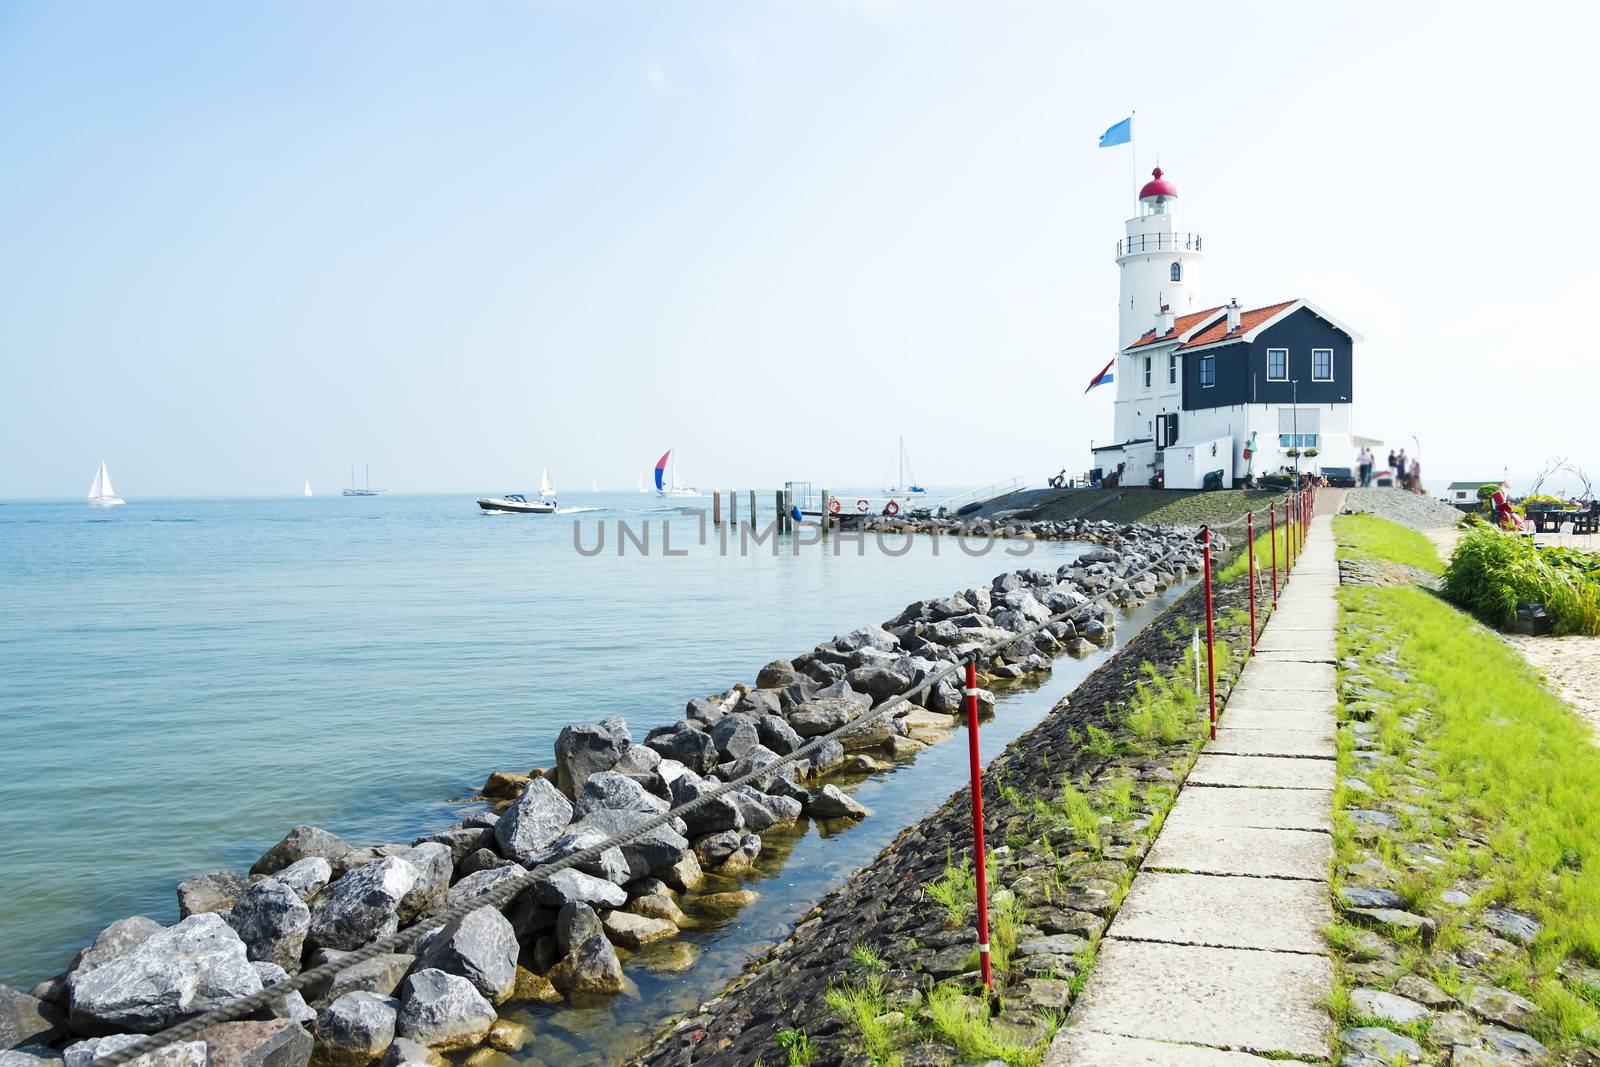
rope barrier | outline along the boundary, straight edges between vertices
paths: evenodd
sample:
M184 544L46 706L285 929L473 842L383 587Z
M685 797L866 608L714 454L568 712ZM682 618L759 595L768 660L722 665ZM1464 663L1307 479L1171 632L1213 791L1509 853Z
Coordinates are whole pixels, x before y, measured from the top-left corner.
M1113 581L1113 587L1077 605L998 640L968 651L954 662L909 689L760 768L718 786L670 810L647 818L630 830L546 864L501 880L480 894L441 911L424 922L373 941L330 962L301 972L269 988L232 1000L93 1060L89 1067L119 1067L222 1023L234 1021L268 1008L292 994L318 985L347 969L382 955L403 951L437 929L484 907L504 907L524 892L543 883L555 875L598 858L605 851L631 843L689 813L747 785L769 780L783 769L809 758L826 744L882 718L925 693L966 666L1109 600L1115 593L1157 567L1180 557L1184 552L1176 549Z

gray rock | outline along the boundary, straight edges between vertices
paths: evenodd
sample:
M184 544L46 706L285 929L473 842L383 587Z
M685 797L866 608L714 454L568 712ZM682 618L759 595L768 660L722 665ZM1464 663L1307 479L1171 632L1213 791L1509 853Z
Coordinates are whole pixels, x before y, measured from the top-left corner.
M223 911L232 906L244 892L247 884L243 877L231 871L219 870L200 875L179 883L176 889L180 919L196 914Z
M1348 913L1360 918L1369 924L1392 930L1415 931L1421 933L1425 939L1431 939L1437 924L1433 919L1402 910L1383 908L1370 909L1362 908L1351 908Z
M291 973L300 970L302 953L311 922L311 911L293 889L273 878L266 878L244 891L226 919L244 943L250 960L274 963Z
M674 864L658 872L661 879L674 889L683 892L699 889L705 882L703 871L694 852L690 851L681 856Z
M210 1067L306 1067L314 1047L314 1041L310 1033L295 1021L288 1019L230 1021L207 1028L195 1036L205 1047Z
M573 808L574 818L581 820L595 811L624 811L654 815L669 810L667 801L652 794L636 780L614 771L605 771L591 775ZM640 748L639 751L652 752L649 748ZM661 757L655 756L658 765Z
M275 1018L287 1018L303 1025L310 1025L315 1021L317 1013L309 1007L299 991L291 991L270 1006L266 1011ZM281 966L263 961L256 961L251 964L265 988L270 989L288 980L289 975Z
M432 1067L445 1067L446 1061L441 1055L418 1042L398 1036L380 1061L380 1067L399 1067L403 1064L417 1064Z
M467 855L481 848L492 847L494 843L492 828L479 826L456 826L419 838L415 843L414 847L429 843L437 843L445 845L450 851L452 863L459 864Z
M1366 909L1403 909L1406 905L1405 899L1397 892L1385 888L1357 886L1344 886L1339 891L1340 902L1344 907Z
M502 856L497 852L487 847L470 853L457 864L457 873L463 878L475 874L501 869L517 869L521 865ZM425 915L438 905L438 901L423 913Z
M688 840L672 823L651 828L616 848L624 862L626 873L617 883L622 884L653 873L671 864L690 847ZM635 833L641 826L657 816L634 811L596 811L575 825L575 829L602 834L609 839Z
M622 745L605 727L594 724L575 724L564 728L560 733L555 744L555 784L567 798L577 798L591 774L613 768L622 756Z
M398 1035L438 1050L447 1051L468 1048L480 1043L487 1035L496 1018L495 1010L468 979L436 969L425 969L410 975L402 984L396 1031Z
M331 863L323 857L307 857L284 868L272 876L279 882L290 888L302 901L307 901L331 882L333 875L333 868Z
M320 1013L312 1031L320 1060L335 1067L356 1067L378 1061L395 1037L399 1004L394 998L369 992L359 991L345 994L334 1001Z
M494 829L496 840L503 855L521 862L545 849L561 835L572 818L573 810L571 803L548 779L540 777L530 781L514 805L504 813Z
M552 908L560 908L569 903L578 902L610 908L622 907L626 902L626 893L616 884L573 869L567 869L559 872L537 886L536 895L540 903Z
M1361 1027L1343 1030L1338 1036L1341 1042L1354 1052L1379 1057L1381 1062L1387 1063L1397 1057L1404 1057L1414 1062L1421 1057L1422 1048L1415 1040L1382 1027Z
M818 777L842 765L846 758L844 747L836 740L830 740L822 743L811 753L806 762L811 777Z
M755 720L746 714L734 713L724 717L712 726L709 732L717 751L728 759L736 760L746 755L761 743Z
M66 1034L66 1017L60 1009L33 996L0 984L0 1050L9 1049L28 1044L49 1045Z
M309 946L354 950L377 938L394 933L399 928L399 905L417 880L419 874L412 865L399 857L388 857L356 869L335 882L317 898L311 910L311 922L307 939Z
M703 836L693 841L693 853L703 867L714 869L720 867L736 852L740 849L744 836L741 830L726 830Z
M611 911L604 917L603 924L607 938L614 944L635 951L674 936L678 931L677 925L668 920L645 916L625 911Z
M576 856L594 848L601 848L600 852L578 863L577 869L593 876L621 884L630 880L632 876L628 860L618 847L603 847L611 836L598 826L575 824L554 841L547 850L526 859L527 867L534 869Z
M872 697L872 703L877 704L906 690L911 684L909 676L889 667L880 665L869 665L855 668L847 673L846 679L854 690Z
M1540 1042L1524 1033L1492 1026L1486 1028L1483 1035L1490 1051L1514 1064L1521 1065L1544 1064L1550 1061L1550 1050ZM1451 1064L1472 1064L1472 1060L1462 1057L1458 1051ZM1493 1062L1486 1059L1485 1063Z
M100 932L89 946L78 953L69 969L69 977L83 975L115 959L127 954L164 928L161 924L143 916L132 916L112 923Z
M675 760L698 774L710 773L718 761L716 746L710 735L696 728L688 722L681 722L659 734L654 733L644 742L666 760Z
M1397 980L1393 988L1393 992L1429 1008L1435 1009L1454 1004L1454 999L1433 983L1414 974L1407 974Z
M1351 1013L1357 1018L1382 1020L1399 1024L1405 1024L1428 1018L1431 1014L1425 1006L1403 996L1372 989L1358 988L1350 992Z
M810 815L815 818L845 818L860 819L868 814L867 809L832 784L823 785L820 792L812 798L808 808Z
M433 968L466 978L491 1004L499 1004L509 997L515 985L517 960L519 948L512 924L496 909L485 907L471 912L443 928L432 940L418 960L419 969Z
M869 626L855 631L832 642L838 651L847 653L869 648L879 651L890 652L898 650L899 643L892 633L881 626Z
M871 706L870 700L860 695L845 697L824 696L816 698L792 711L789 718L791 727L801 738L811 738L829 733L839 728L852 718L869 710Z
M725 795L705 802L681 815L691 838L727 830L742 830L744 824L738 805ZM675 808L698 800L718 787L695 776L685 774L672 783L672 803Z
M620 749L626 752L632 745L632 736L624 718L620 716L609 716L601 720L599 725L609 733Z
M555 986L578 1000L617 994L623 989L623 972L614 948L602 932L588 937L570 951L552 968L549 977Z
M573 947L602 931L602 925L595 911L586 903L574 902L563 906L558 914L554 934L557 945L562 955L569 953Z
M790 660L776 660L764 666L758 674L756 684L758 689L778 689L796 682L801 678Z
M386 997L394 995L401 982L416 962L416 956L408 953L387 953L378 955L346 968L332 977L318 999L324 1004L330 1004L352 992L367 992Z
M758 736L761 745L779 755L787 755L800 747L803 741L785 719L776 715L764 715L757 722Z
M1526 998L1507 990L1491 987L1476 987L1465 998L1465 1007L1474 1015L1483 1020L1516 1030L1529 1031L1537 1024L1540 1013L1538 1006Z
M721 869L726 872L746 871L752 867L761 850L762 844L761 838L753 833L745 833L740 836L737 846L723 860Z
M207 1067L206 1045L199 1041L185 1041L175 1043L153 1053L149 1053L134 1059L128 1067ZM63 1053L63 1067L87 1067L100 1057L125 1049L140 1038L135 1034L115 1034L81 1041L68 1046Z
M757 690L743 694L734 709L735 712L753 721L766 714L780 714L784 708L779 690Z
M454 871L455 858L450 845L435 841L424 841L401 854L398 858L410 864L419 874L400 902L396 912L402 926L411 923L431 902L448 891Z
M314 856L326 858L333 867L335 874L343 873L345 862L352 851L351 846L336 835L317 827L306 825L298 825L254 863L248 872L253 875L273 874L297 861Z
M769 783L778 778L787 778L792 780L798 773L795 763L781 763L782 757L764 746L758 746L740 759L723 765L718 768L718 776L728 782L736 781L756 772L769 771L761 780Z
M642 745L628 747L611 772L633 779L651 791L659 788L661 781L659 769L662 759L661 755L652 748Z
M207 913L193 916L148 938L131 952L89 972L75 974L70 981L70 1020L74 1032L94 1036L123 1031L151 1032L218 1003L259 991L263 984L248 960L244 943L219 915Z
M1484 911L1481 917L1483 925L1506 939L1519 944L1530 944L1538 935L1542 927L1538 920L1530 915L1510 909L1500 908L1491 908Z

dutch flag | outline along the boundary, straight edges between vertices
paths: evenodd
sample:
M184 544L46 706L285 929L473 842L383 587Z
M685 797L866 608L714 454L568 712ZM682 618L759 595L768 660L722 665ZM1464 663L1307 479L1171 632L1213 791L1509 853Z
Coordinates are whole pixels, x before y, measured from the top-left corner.
M1112 371L1116 361L1115 356L1103 369L1101 372L1092 379L1085 391L1085 393L1100 385L1111 383L1113 380L1113 375Z

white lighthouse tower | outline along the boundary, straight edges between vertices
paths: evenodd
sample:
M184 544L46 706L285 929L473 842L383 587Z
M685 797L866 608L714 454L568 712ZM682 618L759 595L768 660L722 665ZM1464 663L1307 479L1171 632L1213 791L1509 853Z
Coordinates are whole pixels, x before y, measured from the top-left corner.
M1118 244L1117 257L1120 273L1119 348L1123 350L1156 325L1156 316L1165 305L1174 317L1203 309L1198 296L1198 273L1202 257L1200 235L1176 230L1173 209L1177 191L1157 166L1152 173L1152 179L1140 190L1138 214L1126 222L1126 238Z

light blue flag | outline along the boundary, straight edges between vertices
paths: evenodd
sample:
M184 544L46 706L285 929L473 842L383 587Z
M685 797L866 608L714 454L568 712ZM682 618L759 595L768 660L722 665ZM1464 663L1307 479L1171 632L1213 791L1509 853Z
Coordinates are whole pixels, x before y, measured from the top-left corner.
M1107 129L1100 137L1098 146L1104 148L1129 143L1132 138L1132 117L1130 116Z

